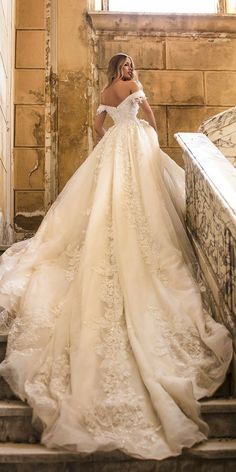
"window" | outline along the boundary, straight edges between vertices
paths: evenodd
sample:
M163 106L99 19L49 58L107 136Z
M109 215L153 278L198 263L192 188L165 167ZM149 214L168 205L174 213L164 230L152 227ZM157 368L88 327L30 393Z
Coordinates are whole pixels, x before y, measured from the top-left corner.
M236 14L236 0L160 0L94 0L95 10L99 10L117 12L131 12L174 13L223 13Z
M236 12L236 0L227 0L227 13L235 14Z
M139 12L144 11L144 7L146 12L173 12L178 13L182 12L189 13L213 13L217 12L217 0L191 0L193 1L185 0L164 0L147 0L143 1L131 0L109 0L109 11L134 11Z

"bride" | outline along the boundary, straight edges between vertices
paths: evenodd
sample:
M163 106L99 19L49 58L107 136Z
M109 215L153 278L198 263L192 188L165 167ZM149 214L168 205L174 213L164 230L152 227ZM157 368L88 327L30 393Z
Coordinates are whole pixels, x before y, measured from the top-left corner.
M133 60L125 54L118 54L111 58L108 69L108 85L104 90L95 121L95 129L102 138L85 162L75 173L48 212L36 234L32 239L14 244L2 257L0 269L0 300L2 323L10 324L7 355L0 368L0 373L19 397L32 405L34 420L42 426L42 443L49 447L63 447L82 452L119 449L130 455L142 458L159 459L180 454L183 447L189 447L207 437L208 428L200 417L199 398L212 395L223 381L232 356L231 338L226 329L212 319L203 306L195 272L194 256L183 225L183 208L178 188L183 184L182 171L159 149L154 116L139 82L135 78ZM103 124L107 113L113 120L115 125L105 132ZM137 119L139 106L144 111L147 121Z

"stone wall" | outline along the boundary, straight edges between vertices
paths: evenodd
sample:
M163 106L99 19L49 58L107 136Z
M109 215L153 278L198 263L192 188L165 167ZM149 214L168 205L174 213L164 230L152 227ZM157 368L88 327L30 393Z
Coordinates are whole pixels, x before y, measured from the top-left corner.
M117 52L123 51L132 55L147 97L154 110L158 126L160 146L179 163L183 165L181 151L177 146L174 136L175 132L196 131L203 120L234 105L236 101L236 91L235 87L236 73L236 36L227 23L223 25L217 17L218 25L210 15L207 23L205 14L205 23L193 15L194 28L190 22L188 14L185 20L182 15L182 26L180 21L181 15L177 15L178 26L173 15L159 16L160 20L153 24L150 15L137 15L137 28L131 15L126 14L124 20L119 15L113 16L105 14L91 14L93 24L97 37L98 51L96 64L99 72L99 89L103 88L105 81L105 67L110 57ZM236 24L236 18L230 17L232 21Z
M99 100L99 91L105 82L105 70L108 59L113 54L122 50L133 56L142 82L157 119L161 147L182 165L181 152L173 138L175 131L195 131L203 120L235 104L236 46L235 17L200 16L127 15L121 16L99 13L87 14L91 0L16 0L16 36L15 92L14 174L15 228L18 239L31 234L36 230L45 212L70 177L87 156L96 141L92 128L93 115Z
M46 28L45 5L44 0L16 0L16 42L14 87L15 121L14 146L14 179L15 227L16 231L33 232L38 226L44 214L44 189L45 185L44 178L45 146L45 48Z
M88 116L90 108L88 95L90 76L88 37L88 28L86 22L86 12L88 8L88 0L16 0L16 50L15 73L15 120L14 163L15 227L18 240L25 235L30 236L37 228L50 205L67 181L84 159L88 152Z
M91 133L91 118L89 123L92 75L91 72L91 58L93 53L93 49L90 36L90 28L86 21L86 14L89 4L89 0L59 0L57 16L58 22L57 28L58 42L57 47L58 53L57 67L58 71L58 189L61 190L69 178L84 160L88 154L89 144L89 137Z

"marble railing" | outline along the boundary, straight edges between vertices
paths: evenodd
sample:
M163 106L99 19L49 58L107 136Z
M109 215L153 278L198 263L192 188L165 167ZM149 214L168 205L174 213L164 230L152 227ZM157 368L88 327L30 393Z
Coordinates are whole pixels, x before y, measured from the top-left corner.
M198 131L205 134L217 147L235 168L236 166L236 107L232 107L210 118L202 123Z
M234 394L236 396L236 170L215 145L203 133L177 133L175 137L183 151L186 174L186 221L188 232L197 255L207 287L207 297L214 315L217 320L224 323L233 335L235 358L233 362Z

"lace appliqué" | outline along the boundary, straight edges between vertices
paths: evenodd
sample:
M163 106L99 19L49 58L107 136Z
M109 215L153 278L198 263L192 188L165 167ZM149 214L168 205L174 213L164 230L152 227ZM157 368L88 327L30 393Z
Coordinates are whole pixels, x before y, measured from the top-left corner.
M41 412L40 417L45 418L54 414L58 407L58 400L62 399L66 392L70 392L70 358L69 354L70 350L69 347L65 347L64 351L58 356L54 358L52 356L48 356L45 363L44 361L37 372L31 380L27 380L25 384L25 391L30 402L32 397L34 403L36 403L37 407Z
M132 383L132 350L129 341L124 313L123 298L120 285L114 251L114 244L112 226L108 225L108 244L107 259L98 267L94 269L100 274L102 278L100 298L104 304L104 316L97 321L98 334L96 352L100 360L100 385L102 393L102 399L96 401L87 409L80 412L81 420L89 432L98 439L107 435L122 446L132 437L136 439L141 448L158 441L157 431L161 428L148 421L145 411L145 399L138 395Z
M128 216L129 220L136 231L140 248L145 262L153 273L157 274L161 281L165 284L168 282L167 274L162 264L161 264L159 255L161 250L157 242L151 235L150 228L144 213L138 188L134 178L132 175L131 165L128 159L124 165L123 186L124 199L123 200L123 206Z
M64 270L65 274L65 277L69 282L73 280L77 272L78 272L81 258L81 255L83 247L83 241L82 243L75 246L71 244L68 245L64 254L67 260L66 269Z
M16 316L14 312L9 313L6 309L2 309L0 312L0 333L3 334L8 334L9 331L13 324L15 320L15 316Z
M190 378L194 376L199 386L206 389L209 387L209 378L214 379L215 373L219 366L219 361L213 351L210 350L202 340L197 327L192 324L186 323L186 318L172 316L168 316L168 311L165 312L157 307L149 306L147 310L147 316L151 316L154 322L154 335L151 341L153 348L153 356L168 356L173 359L173 363L175 370L180 376Z

